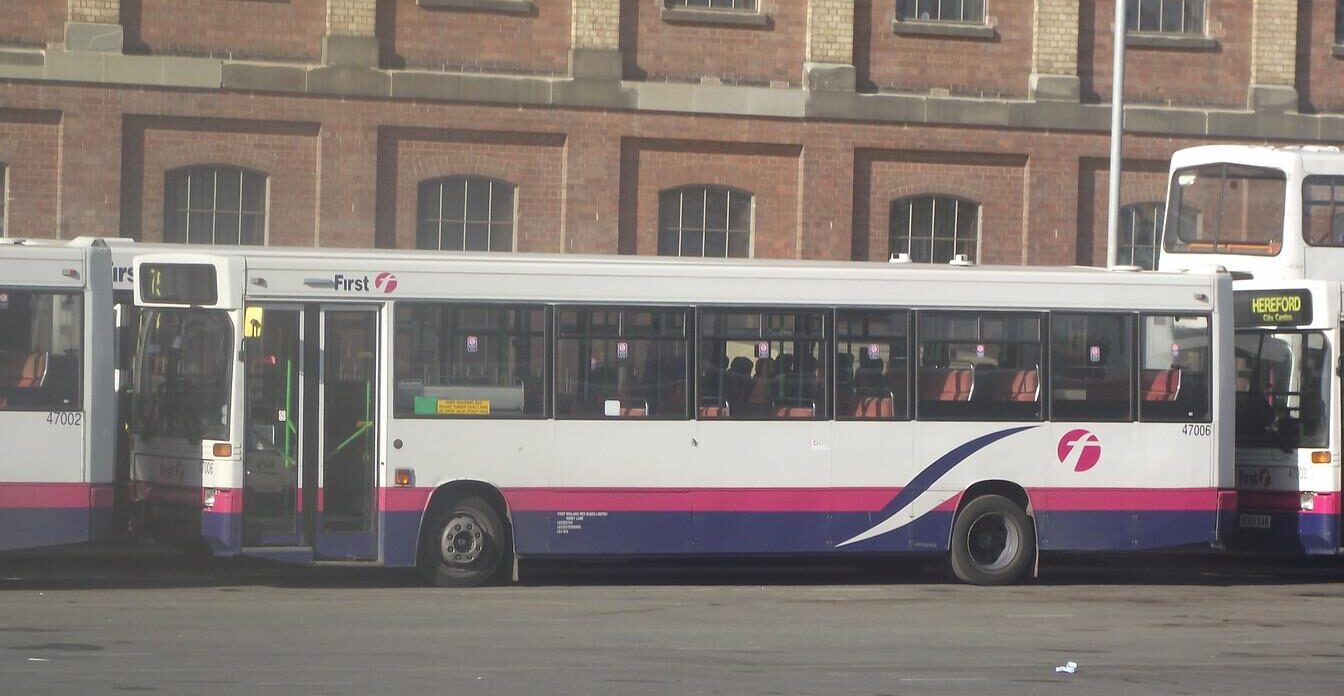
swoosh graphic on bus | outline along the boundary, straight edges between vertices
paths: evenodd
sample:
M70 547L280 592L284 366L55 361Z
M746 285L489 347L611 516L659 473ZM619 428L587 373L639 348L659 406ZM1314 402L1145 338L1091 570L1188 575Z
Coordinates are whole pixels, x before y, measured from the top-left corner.
M929 490L935 482L956 466L976 452L993 443L1016 433L1035 428L1040 426L1033 425L1010 428L987 434L963 444L944 454L915 476L883 509L889 514L883 521L871 528L847 540L837 544L837 548L862 541L899 529L909 522L900 520L897 516L920 496Z

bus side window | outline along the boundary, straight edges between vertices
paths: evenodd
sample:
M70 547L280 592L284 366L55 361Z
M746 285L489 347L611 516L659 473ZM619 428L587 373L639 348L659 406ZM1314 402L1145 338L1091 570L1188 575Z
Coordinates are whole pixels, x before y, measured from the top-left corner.
M1142 318L1140 370L1142 397L1139 404L1139 420L1150 422L1207 422L1210 416L1211 387L1209 358L1211 336L1208 317L1201 316L1147 315Z
M1107 421L1126 422L1132 420L1132 385L1134 330L1133 315L1118 314L1055 312L1051 317L1051 376L1050 380L1052 419L1063 421Z

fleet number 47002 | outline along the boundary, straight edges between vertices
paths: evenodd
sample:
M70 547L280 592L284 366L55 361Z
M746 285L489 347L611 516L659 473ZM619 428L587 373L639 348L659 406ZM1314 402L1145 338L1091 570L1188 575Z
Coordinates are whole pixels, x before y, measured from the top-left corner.
M83 414L81 412L59 411L49 411L46 420L49 425L60 426L78 426L82 425L82 418Z
M1182 434L1193 437L1210 437L1213 432L1213 424L1185 424L1182 429Z

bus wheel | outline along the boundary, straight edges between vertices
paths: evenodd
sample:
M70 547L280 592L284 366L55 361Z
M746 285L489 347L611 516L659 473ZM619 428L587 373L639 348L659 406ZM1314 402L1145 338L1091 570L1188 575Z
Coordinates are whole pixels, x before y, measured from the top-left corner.
M432 584L445 587L471 587L485 584L495 579L500 573L507 546L502 522L493 507L478 497L465 497L439 507L428 519L421 542L417 566L423 578Z
M1027 571L1035 552L1035 537L1031 522L1021 507L1010 499L997 495L984 495L971 500L958 515L952 531L951 563L954 574L964 582L979 585L1003 585L1016 581Z

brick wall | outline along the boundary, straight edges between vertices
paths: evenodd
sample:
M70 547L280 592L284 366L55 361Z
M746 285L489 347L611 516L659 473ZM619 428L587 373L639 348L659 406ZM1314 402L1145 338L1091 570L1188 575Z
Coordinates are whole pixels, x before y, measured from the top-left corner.
M800 85L806 44L807 0L759 0L760 10L771 18L768 26L759 27L669 23L661 18L662 3L655 0L622 0L621 44L625 54L625 78L630 79L699 82L702 77L714 77L731 84L765 85L776 84Z
M1295 39L1298 28L1298 0L1253 0L1253 24L1251 82L1260 85L1293 86L1295 71Z
M397 129L384 132L385 146L380 150L395 159L395 190L387 195L395 205L395 238L397 248L416 248L418 186L424 180L457 175L488 177L503 180L515 185L515 227L514 250L524 252L559 252L562 214L564 136L550 134L525 134L445 129Z
M0 46L26 46L41 47L50 42L61 42L64 38L64 26L67 16L67 0L5 0L3 7L0 11Z
M1217 49L1181 49L1126 46L1125 102L1184 106L1215 106L1245 108L1250 73L1252 24L1251 14L1248 10L1251 0L1235 2L1206 2L1206 34L1218 42ZM1081 6L1079 72L1083 101L1109 102L1112 86L1113 5L1083 2Z
M321 41L326 25L326 0L290 0L286 2L239 0L121 0L126 52L164 55L207 56L242 59L268 59L315 62L321 57Z
M4 208L7 216L5 230L6 237L57 237L59 206L60 142L60 113L48 111L12 111L0 108L0 163L5 164L8 183L8 199Z
M69 16L70 21L80 22L117 24L120 20L120 0L68 0Z
M866 239L868 260L888 259L892 201L903 197L929 194L953 196L980 203L980 234L976 262L987 264L1020 264L1023 242L1021 222L1023 218L1025 157L989 153L914 151L867 149L856 152L855 177L855 237Z
M953 39L942 37L895 34L892 29L896 3L886 0L856 0L855 12L858 23L855 38L855 62L860 88L899 91L945 90L955 95L1022 97L1026 95L1031 69L1033 16L1031 12L1011 11L1006 3L986 3L990 23L996 27L995 39Z
M1109 159L1084 158L1079 167L1080 177L1077 187L1078 216L1080 247L1078 263L1090 265L1104 265L1107 258ZM1127 159L1123 163L1121 182L1121 206L1153 202L1164 202L1168 161L1164 159Z
M807 61L812 62L848 64L852 63L854 43L854 20L855 0L809 0L808 6Z
M162 240L165 173L181 167L198 164L222 164L261 171L268 176L267 242L273 245L313 246L315 238L315 212L317 208L317 126L307 123L281 122L260 123L208 118L168 119L149 117L129 117L124 125L124 157L132 164L125 171L135 174L123 181L123 226L132 221L134 228L122 232L140 231L140 241L157 242Z
M375 25L377 0L327 0L326 23L327 34L346 36L373 37L377 26Z
M1296 67L1296 77L1302 112L1344 112L1344 59L1332 55L1331 47L1336 41L1335 30L1335 3L1330 0L1313 0L1300 6L1298 25Z
M746 191L754 196L752 255L759 258L798 258L797 220L798 202L798 147L772 144L695 142L668 140L629 139L623 145L621 197L625 202L623 220L635 242L633 253L650 255L658 253L659 195L664 190L690 185L724 186Z
M535 0L536 10L530 16L483 11L419 7L415 0L386 0L379 7L379 30L384 66L475 72L514 72L530 74L563 74L567 71L571 26L571 0Z
M1079 0L1035 0L1034 15L1032 71L1036 73L1059 75L1076 75L1078 66Z
M572 0L571 36L574 48L612 50L619 50L620 0Z

